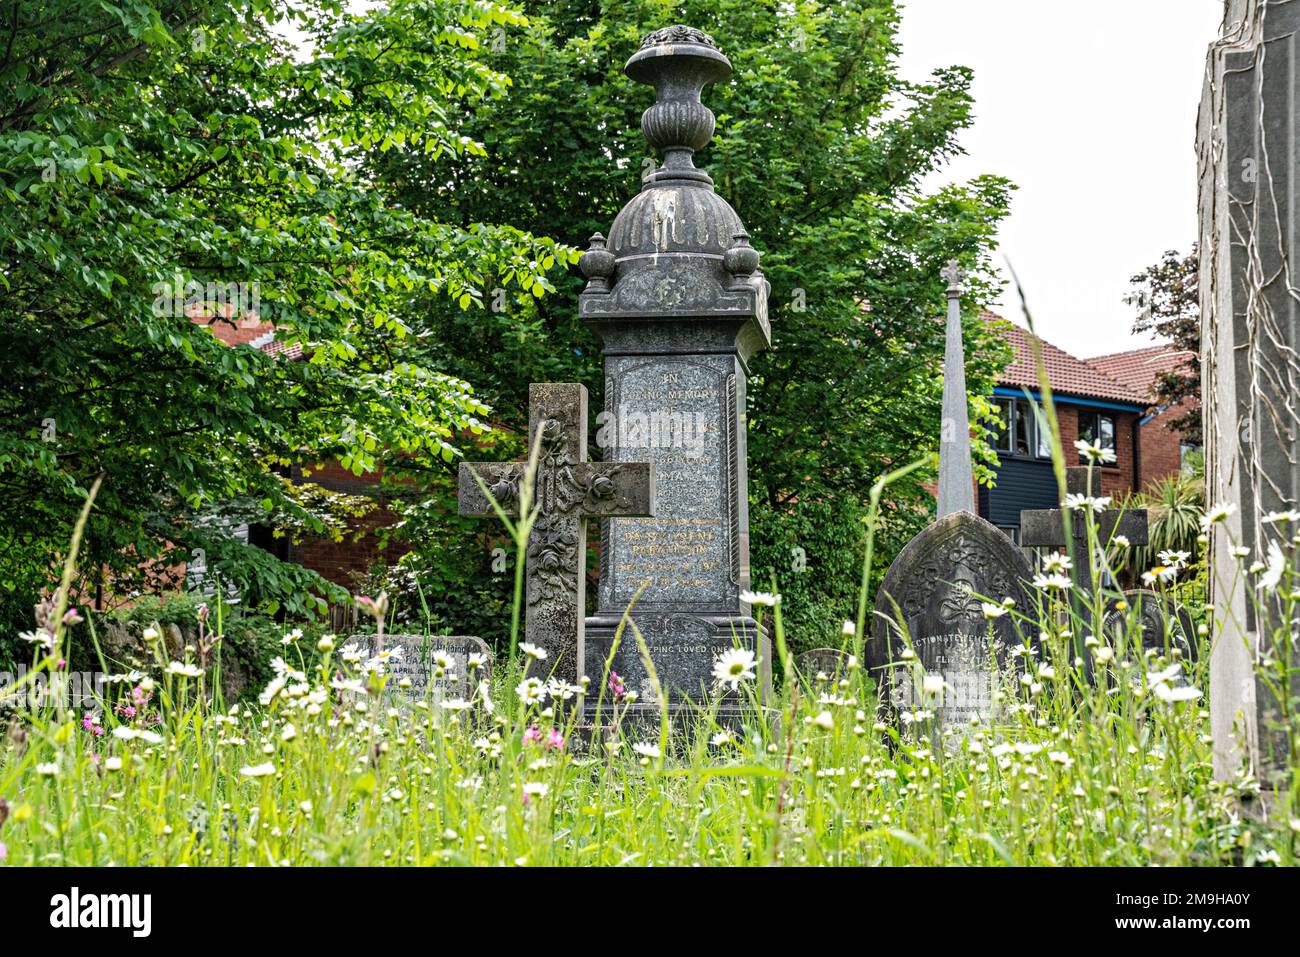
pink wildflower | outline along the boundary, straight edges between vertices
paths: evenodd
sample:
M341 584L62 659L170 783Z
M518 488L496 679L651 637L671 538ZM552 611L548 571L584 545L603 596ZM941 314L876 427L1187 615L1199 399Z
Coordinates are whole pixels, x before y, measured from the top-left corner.
M613 694L616 703L622 702L626 695L626 687L620 676L615 672L611 671L609 677L609 689Z
M565 744L565 739L558 729L552 728L549 733L546 740L545 745L547 749L559 750L563 748Z
M536 724L532 724L523 732L523 743L527 744L540 742L542 739L542 734L540 729Z

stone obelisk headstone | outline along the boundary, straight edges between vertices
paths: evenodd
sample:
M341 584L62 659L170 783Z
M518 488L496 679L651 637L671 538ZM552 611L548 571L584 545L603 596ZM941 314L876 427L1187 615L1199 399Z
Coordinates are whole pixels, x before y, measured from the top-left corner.
M1262 783L1265 808L1286 787L1297 730L1284 719L1280 697L1300 695L1300 663L1279 655L1273 637L1288 627L1267 587L1255 591L1260 614L1246 589L1256 589L1255 579L1241 574L1231 548L1239 543L1264 560L1272 543L1296 532L1295 526L1264 521L1269 513L1296 509L1300 501L1300 298L1295 242L1300 221L1300 114L1295 105L1300 94L1300 1L1228 0L1222 37L1210 46L1198 128L1200 196L1200 285L1208 500L1213 505L1236 505L1237 512L1211 532L1212 596L1221 633L1214 638L1210 662L1210 701L1216 775L1229 780L1246 761ZM1261 680L1269 658L1291 668L1291 685Z
M655 468L652 462L587 462L587 390L580 384L534 384L530 385L530 450L541 438L532 504L540 509L526 548L525 589L525 635L528 641L546 650L548 657L539 670L574 684L579 679L585 610L586 519L618 515L653 515L655 498ZM474 473L507 514L518 514L521 488L528 462L461 463L459 474L459 514L484 517L495 514Z
M642 191L617 214L607 241L597 233L580 264L589 281L580 298L580 315L602 340L605 358L605 458L617 462L646 459L657 466L658 496L654 518L613 518L603 523L599 609L587 622L585 672L594 678L602 675L620 617L640 591L632 617L643 634L669 706L700 700L710 685L713 656L737 643L755 651L767 669L768 643L740 595L749 585L745 407L747 366L753 354L770 345L767 305L768 287L738 214L715 190L708 174L694 165L693 154L709 142L715 116L699 99L704 86L727 79L732 66L707 34L676 25L650 34L624 67L628 77L655 87L656 101L643 113L642 130L663 163L644 178ZM630 629L624 636L612 666L648 711L658 712L650 681Z
M964 353L960 305L964 272L954 259L941 273L947 284L947 308L940 447L940 463L937 492L937 519L961 511L975 513L973 473L970 446L970 432L968 402L964 371Z
M958 307L963 275L953 262L941 273L948 284L948 315L940 453L939 517L905 547L889 568L877 595L872 633L863 657L894 712L933 713L932 724L924 725L937 740L942 729L968 723L973 718L985 723L997 717L995 698L997 671L1008 667L1008 649L1021 640L1010 614L991 619L984 614L983 602L999 603L1009 597L1022 612L1029 610L1023 586L1032 573L1024 553L1004 533L974 513L962 332ZM926 693L917 673L943 679L942 692Z

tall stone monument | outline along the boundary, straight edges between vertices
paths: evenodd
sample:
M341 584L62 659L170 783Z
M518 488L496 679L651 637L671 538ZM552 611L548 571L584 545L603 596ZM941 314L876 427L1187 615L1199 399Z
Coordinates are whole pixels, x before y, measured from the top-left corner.
M602 523L600 605L585 627L584 672L596 680L602 675L621 616L639 592L632 618L644 636L669 706L700 700L710 684L713 656L738 643L760 657L765 681L770 647L740 595L749 587L745 405L749 360L771 342L767 311L768 288L740 218L692 157L711 140L715 116L699 99L704 86L728 79L732 66L708 35L686 26L674 26L649 34L624 68L630 78L654 86L657 99L642 115L642 132L663 160L614 220L608 240L596 233L579 265L589 281L580 297L580 316L603 342L605 361L604 447L607 462L652 461L658 478L654 518L610 518ZM625 633L612 666L646 709L659 710L631 630Z
M1263 560L1271 546L1298 531L1293 523L1266 520L1270 513L1297 509L1300 499L1300 303L1294 251L1300 220L1300 50L1300 0L1227 0L1222 36L1210 46L1197 137L1200 203L1200 282L1208 499L1211 504L1238 506L1227 522L1212 529L1212 596L1222 631L1215 638L1210 659L1210 695L1216 775L1230 779L1245 760L1263 785L1264 807L1285 784L1296 746L1295 718L1284 718L1282 696L1300 694L1299 662L1279 656L1274 637L1288 628L1270 590L1240 571L1231 550L1235 540ZM1291 670L1279 683L1279 667Z

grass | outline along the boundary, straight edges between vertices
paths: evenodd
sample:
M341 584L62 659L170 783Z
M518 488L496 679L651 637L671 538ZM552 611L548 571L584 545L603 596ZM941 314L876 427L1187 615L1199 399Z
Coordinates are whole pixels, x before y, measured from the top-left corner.
M617 695L608 673L583 686L540 685L521 677L529 646L513 650L489 682L475 669L459 677L460 697L399 706L382 661L326 638L314 649L286 636L285 655L259 703L226 708L211 696L212 676L200 665L221 630L173 664L160 647L154 677L130 675L110 686L96 718L61 707L16 712L0 745L0 865L375 865L817 865L996 864L1063 865L1294 864L1300 821L1293 772L1279 817L1256 823L1239 814L1238 801L1258 788L1248 773L1218 784L1211 772L1205 647L1193 658L1130 647L1070 604L1067 590L1037 589L1035 607L1012 609L1024 646L999 677L997 718L983 725L942 729L932 715L946 691L936 689L897 722L880 704L876 678L856 665L869 627L866 600L845 642L848 664L838 675L796 676L786 648L779 603L766 610L775 639L778 688L764 710L742 662L735 692L751 703L741 728L718 727L715 695L682 735L627 725L628 697ZM77 526L60 590L38 624L30 681L59 682L67 632L63 613L81 531ZM598 694L611 718L610 732L589 742L577 725L577 703ZM1296 541L1290 540L1272 589L1294 621ZM525 542L532 512L525 492L512 534ZM906 655L895 665L921 690L925 677ZM627 616L619 639L644 643ZM371 603L383 640L383 601ZM1209 621L1200 642L1212 642L1217 626ZM1274 660L1283 688L1291 672Z

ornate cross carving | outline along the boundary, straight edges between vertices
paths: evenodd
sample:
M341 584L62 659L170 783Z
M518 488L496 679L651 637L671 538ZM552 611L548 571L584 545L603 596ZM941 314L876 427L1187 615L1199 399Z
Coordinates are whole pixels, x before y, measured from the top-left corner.
M654 463L608 463L587 461L587 389L580 384L534 384L530 385L530 451L540 434L540 447L532 501L539 511L527 544L525 578L525 633L528 641L547 650L546 670L573 684L579 676L585 607L586 520L590 518L654 516ZM477 474L507 514L518 515L520 489L528 466L526 462L461 463L459 473L459 514L467 516L488 516L496 513L473 476Z
M948 284L947 292L949 296L960 296L962 292L962 286L966 273L960 266L956 259L949 261L939 274Z

